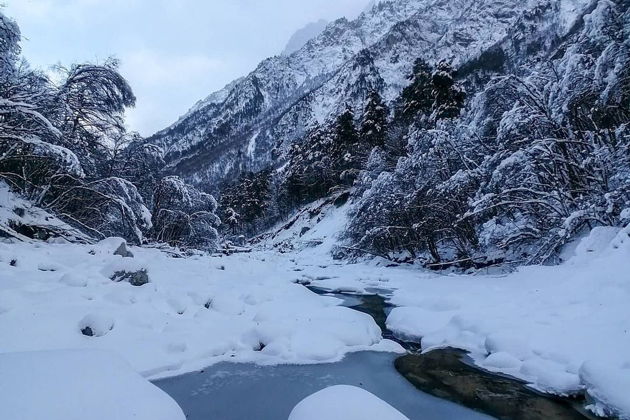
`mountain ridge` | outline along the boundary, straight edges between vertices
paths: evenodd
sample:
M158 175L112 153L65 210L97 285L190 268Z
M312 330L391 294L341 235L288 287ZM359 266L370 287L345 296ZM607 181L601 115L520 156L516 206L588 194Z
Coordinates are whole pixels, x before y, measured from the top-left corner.
M277 56L266 59L250 74L235 81L197 104L174 124L150 137L148 142L164 147L170 171L209 190L224 182L229 182L245 171L257 171L278 162L290 145L305 135L310 129L336 115L348 104L361 110L369 90L378 90L388 104L393 101L408 83L406 77L418 56L430 61L449 60L456 66L461 66L476 59L506 38L512 25L529 15L551 8L552 14L569 22L581 13L588 0L564 0L558 3L542 0L529 0L516 7L511 1L491 0L480 2L468 0L401 0L397 2L380 2L353 21L342 18L328 25L324 32L287 57ZM554 32L567 31L555 22Z

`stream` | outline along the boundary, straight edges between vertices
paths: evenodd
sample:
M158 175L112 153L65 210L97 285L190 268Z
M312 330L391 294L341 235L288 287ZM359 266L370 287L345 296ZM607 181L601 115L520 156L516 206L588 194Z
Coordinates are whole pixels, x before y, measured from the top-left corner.
M210 367L203 371L158 381L154 383L174 398L183 409L188 420L286 420L294 406L306 397L326 387L341 384L358 386L371 392L396 408L412 420L445 420L449 419L478 420L491 418L453 403L419 391L395 370L394 363L398 355L390 353L362 352L347 355L341 362L332 364L259 366L252 364L222 363Z
M293 407L306 397L326 387L341 384L358 386L374 394L396 408L411 420L478 420L495 418L521 420L551 419L556 420L583 420L589 418L576 402L551 398L528 389L522 382L478 369L468 361L465 353L452 349L444 349L421 355L419 344L400 340L386 328L386 319L391 307L381 295L357 295L345 293L334 293L311 286L306 287L318 294L340 298L345 306L371 315L383 332L383 337L396 341L409 351L406 357L391 353L361 352L348 354L341 362L328 364L260 366L255 364L219 363L201 371L153 382L178 402L189 420L286 420Z

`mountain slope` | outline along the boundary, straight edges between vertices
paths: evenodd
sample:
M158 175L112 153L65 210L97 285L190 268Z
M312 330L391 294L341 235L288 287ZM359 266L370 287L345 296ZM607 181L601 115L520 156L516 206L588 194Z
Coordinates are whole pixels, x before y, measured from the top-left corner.
M321 18L320 20L308 24L294 33L288 42L282 53L283 56L288 56L299 50L311 40L321 34L325 29L329 22Z
M164 148L171 171L207 188L211 188L222 181L234 179L243 170L259 170L282 158L284 152L311 127L336 115L348 104L362 110L369 89L377 89L387 101L393 100L408 82L405 76L409 73L416 58L422 57L427 60L451 59L458 66L471 61L506 38L515 25L537 15L545 15L551 31L560 34L567 31L586 2L582 0L564 0L560 2L529 0L515 5L512 1L490 0L401 0L379 3L353 21L341 19L329 25L323 33L289 56L272 57L262 62L257 69L201 102L175 124L147 140Z

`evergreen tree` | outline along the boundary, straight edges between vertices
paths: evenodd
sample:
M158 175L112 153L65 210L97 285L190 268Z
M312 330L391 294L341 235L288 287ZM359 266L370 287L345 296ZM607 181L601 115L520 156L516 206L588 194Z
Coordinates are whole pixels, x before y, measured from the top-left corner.
M225 221L226 225L230 227L232 234L236 234L237 230L241 223L241 218L240 214L236 212L233 208L230 207L225 210Z
M418 59L414 64L413 71L409 78L411 82L402 92L399 98L397 106L396 118L406 124L411 122L419 115L429 114L434 104L433 94L432 69L423 59Z
M387 128L388 110L386 105L384 104L380 95L377 91L374 90L369 93L362 120L360 131L361 142L371 148L378 146L380 147L384 146L387 133Z
M249 173L245 174L232 186L225 188L221 196L221 206L231 228L233 233L237 233L237 229L242 228L247 233L251 230L255 230L256 224L261 221L266 216L270 206L272 197L271 190L271 170L267 169L257 173Z
M335 136L332 150L333 166L331 170L338 173L348 169L356 169L360 167L362 151L359 141L359 136L355 124L355 115L353 110L350 106L346 106L345 110L337 117L335 124Z
M454 118L458 117L463 106L466 97L465 92L462 87L458 86L455 81L455 72L450 64L446 61L441 61L437 66L435 71L432 76L431 81L433 87L431 93L433 99L432 112L433 110L432 119L435 120Z

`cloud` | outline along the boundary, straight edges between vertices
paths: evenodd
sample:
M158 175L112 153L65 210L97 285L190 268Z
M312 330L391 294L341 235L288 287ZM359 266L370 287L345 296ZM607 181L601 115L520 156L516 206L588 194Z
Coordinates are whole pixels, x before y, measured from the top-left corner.
M201 54L173 54L147 49L141 49L128 52L121 56L121 73L130 83L138 99L137 107L127 112L127 122L128 126L144 135L148 135L174 121L194 103L193 98L199 99L212 91L212 75L223 71L225 63L219 59L215 59Z
M129 126L143 134L151 134L173 122L196 102L233 80L253 70L262 59L281 52L294 31L308 23L323 18L330 20L343 15L353 15L363 8L369 0L311 0L307 2L291 0L4 0L0 1L7 3L6 14L18 21L25 39L22 44L24 56L36 67L45 68L56 63L67 65L84 61L101 62L109 56L119 57L122 63L121 72L129 81L138 99L137 109L130 111Z
M121 57L122 63L121 73L131 81L143 85L167 85L193 82L201 77L206 77L211 72L219 70L225 65L221 60L211 58L201 54L175 55L146 49L128 52Z

